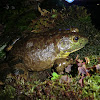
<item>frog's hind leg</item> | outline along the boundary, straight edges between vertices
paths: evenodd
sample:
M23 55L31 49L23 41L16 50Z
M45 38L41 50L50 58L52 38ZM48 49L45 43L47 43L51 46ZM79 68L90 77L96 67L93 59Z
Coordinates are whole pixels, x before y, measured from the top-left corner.
M24 62L23 64L23 59L20 57L18 57L16 58L11 61L9 61L9 65L11 68L11 73L16 76L19 76L20 78L24 78L26 81L28 77L28 72L26 68Z

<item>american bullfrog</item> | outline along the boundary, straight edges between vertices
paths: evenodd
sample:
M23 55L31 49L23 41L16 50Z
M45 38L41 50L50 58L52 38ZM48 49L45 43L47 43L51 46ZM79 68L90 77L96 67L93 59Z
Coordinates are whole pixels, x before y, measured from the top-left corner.
M43 33L42 35L38 34L32 34L24 38L20 39L16 42L11 50L10 52L9 50L9 55L8 59L12 59L8 62L10 66L16 66L20 68L21 67L22 69L22 67L30 71L41 71L52 67L54 63L55 60L61 58L66 58L69 54L78 50L84 47L85 45L88 41L88 39L82 36L81 37L79 33L71 32L67 31L69 30L52 30L48 32L48 34ZM20 64L18 63L19 61L20 63Z
M82 36L76 31L74 32L72 29L71 31L67 30L63 30L59 29L60 30L53 30L46 32L35 34L31 34L25 37L23 37L14 42L11 50L9 51L8 52L7 58L7 62L9 66L9 68L7 67L4 68L14 71L15 74L17 75L21 73L22 74L26 74L27 76L27 72L33 71L36 72L41 73L38 75L42 75L41 71L43 71L47 69L49 69L54 66L53 65L55 61L55 60L60 59L64 59L65 62L66 57L71 53L76 51L82 48L87 44L88 40L88 39ZM62 69L58 66L58 69L61 69L62 72ZM61 60L57 60L59 61ZM59 70L58 71L59 73ZM36 74L37 76L37 73Z

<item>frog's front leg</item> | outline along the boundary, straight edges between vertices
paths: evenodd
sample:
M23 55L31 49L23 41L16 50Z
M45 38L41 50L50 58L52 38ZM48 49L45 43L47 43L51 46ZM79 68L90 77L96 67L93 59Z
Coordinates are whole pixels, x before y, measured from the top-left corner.
M73 60L68 58L60 58L55 60L53 68L54 68L57 73L62 74L63 74L65 69L68 65L73 63Z

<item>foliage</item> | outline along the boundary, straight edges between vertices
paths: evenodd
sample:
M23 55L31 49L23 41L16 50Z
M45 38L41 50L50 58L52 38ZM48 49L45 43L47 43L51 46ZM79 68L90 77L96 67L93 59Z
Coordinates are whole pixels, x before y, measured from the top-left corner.
M22 32L26 30L39 29L37 30L42 29L44 30L49 31L48 29L54 29L52 28L59 29L61 28L66 29L72 27L76 27L79 29L79 33L89 37L89 44L84 48L72 54L71 55L72 58L75 58L77 54L80 54L80 58L88 56L88 55L99 54L100 50L100 32L92 25L91 21L90 14L88 14L86 9L84 7L76 6L72 6L70 7L69 7L63 11L59 12L56 10L52 13L46 15L48 16L41 16L39 17L40 19L35 20L36 15L34 11L31 11L34 9L23 8L12 10L11 9L7 10L4 13L6 14L1 14L2 20L3 23L6 24L6 28L5 32L14 32L15 30L16 34L20 34L16 32ZM44 99L42 100L49 99L57 99L59 98L64 100L68 99L72 99L76 100L81 98L81 100L86 98L92 100L93 98L98 99L100 98L100 75L95 75L91 76L91 73L90 75L91 77L85 76L86 72L83 76L80 75L73 78L71 82L65 81L65 82L61 84L59 81L60 75L54 72L52 75L53 76L50 81L49 79L43 82L35 81L33 83L32 79L24 80L26 79L16 77L6 84L4 89L1 89L2 92L0 94L0 99L3 98L7 97L10 100L15 98L16 96L17 95L20 99L20 97L25 98ZM98 63L97 60L94 59L97 57L93 56L89 58L91 62L89 66L90 66L94 65ZM0 52L1 57L3 57L4 56L2 50L4 49L1 49ZM85 68L80 70L82 72L78 71L82 74L85 73L82 71L87 70ZM33 25L30 29L30 24ZM47 26L48 24L47 30L45 26ZM73 70L71 68L72 72L73 74ZM79 83L80 79L82 81ZM83 67L83 65L79 67ZM84 80L84 84L83 86L83 82ZM32 22L30 21L33 20ZM47 23L50 22L49 24ZM81 82L81 87L80 85ZM24 93L24 97L23 95Z
M23 98L23 99L27 98L34 99L53 99L61 99L65 100L68 99L72 99L76 100L79 99L83 100L87 99L94 100L94 98L98 100L100 91L100 77L99 73L96 73L96 70L95 72L96 74L91 74L90 71L92 68L92 67L88 69L87 66L84 61L79 59L78 56L77 56L75 60L77 65L78 65L78 70L78 75L74 75L74 78L73 76L74 72L73 71L75 66L69 70L71 70L71 74L69 71L65 71L63 74L65 75L60 75L55 72L52 73L51 81L50 79L46 79L46 80L42 82L38 80L35 80L34 82L34 77L32 76L30 76L27 80L23 77L19 75L10 77L7 78L5 82L6 85L5 85L4 89L1 89L2 93L0 94L1 98L7 97L11 99L12 98L16 99L16 96L21 99ZM88 62L88 61L89 60L85 61ZM79 70L80 67L81 70ZM86 71L87 69L87 73ZM82 69L83 68L85 69Z
M0 59L1 59L5 58L6 54L5 55L4 49L6 46L6 44L4 44L4 45L0 47Z
M84 81L85 85L82 91L84 96L86 96L93 95L95 100L99 100L100 96L100 75L96 74L98 75L94 75L90 77L86 77Z
M53 72L52 75L53 77L50 79L53 80L57 79L61 76L59 75L55 72Z
M26 30L31 20L36 17L35 13L36 13L34 9L34 4L29 3L31 4L28 3L32 1L28 0L21 0L23 1L17 0L18 1L14 0L13 1L11 0L7 1L2 3L4 3L2 6L2 8L0 14L1 15L0 18L0 23L4 24L6 26L5 29L5 33L18 31L22 32L22 31ZM33 0L33 2L35 2L37 1Z
M54 9L50 11L48 15L48 13L46 14L44 15L46 16L42 16L36 21L37 20L32 20L31 26L30 27L34 29L32 30L36 30L41 32L41 30L46 30L46 32L48 27L48 31L50 29L58 28L57 29L61 28L62 29L66 29L71 27L75 27L79 28L80 31L82 27L82 31L85 27L86 29L86 25L91 24L91 21L90 14L88 14L86 9L84 8L86 7L76 6L69 6L68 8L64 8L64 10L60 11L60 12Z
M100 57L100 55L92 55L87 57L89 60L88 66L93 66L98 64L99 63L100 63L99 61Z
M6 16L7 18L2 17L7 20L2 21L5 23L6 21L6 25L5 32L8 31L6 32L14 31L14 29L18 31L19 30L21 32L25 30L27 30L28 25L32 19L33 18L35 17L34 11L33 13L30 9L28 12L28 8L22 8L19 10L15 9L17 10L8 10L6 14L8 15Z
M68 99L72 99L77 100L79 97L80 99L79 95L81 96L81 91L80 93L79 88L80 90L79 85L74 84L77 83L74 81L72 81L76 83L71 83L70 84L66 82L61 84L57 78L56 80L50 81L52 80L47 80L43 82L39 83L41 82L37 83L39 82L37 81L33 83L27 81L25 84L22 84L22 82L18 84L14 84L16 85L12 87L11 85L7 86L9 85L5 86L4 90L0 90L3 92L0 95L2 100L5 100L7 96L7 100L12 100L12 97L15 100L16 96L20 98L18 99L26 99L28 98L37 100L36 99L46 100L51 99L49 100L55 99L53 100L57 99L61 99L65 100Z
M0 99L3 100L13 100L11 99L15 98L15 88L10 85L6 85L4 88L4 90L1 90L0 93Z

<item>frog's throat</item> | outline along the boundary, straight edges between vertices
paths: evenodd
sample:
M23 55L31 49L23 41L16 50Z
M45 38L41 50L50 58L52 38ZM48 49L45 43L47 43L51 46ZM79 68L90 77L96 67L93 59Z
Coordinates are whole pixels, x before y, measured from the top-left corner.
M70 52L66 52L60 51L60 52L57 57L58 58L67 58L65 57L69 56Z
M84 48L83 47L79 48L69 52L65 51L67 52L61 51L60 52L57 57L58 58L67 58L65 57L69 56L69 54L79 50L79 49Z

